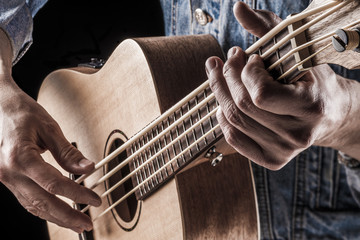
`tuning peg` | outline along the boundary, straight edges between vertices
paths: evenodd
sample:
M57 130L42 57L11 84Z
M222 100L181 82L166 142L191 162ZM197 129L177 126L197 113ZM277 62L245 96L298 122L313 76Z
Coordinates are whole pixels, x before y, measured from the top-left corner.
M357 29L348 30L338 29L335 33L336 33L336 35L332 37L332 43L335 50L339 52L342 52L346 50L353 50L357 52L360 52L360 31Z

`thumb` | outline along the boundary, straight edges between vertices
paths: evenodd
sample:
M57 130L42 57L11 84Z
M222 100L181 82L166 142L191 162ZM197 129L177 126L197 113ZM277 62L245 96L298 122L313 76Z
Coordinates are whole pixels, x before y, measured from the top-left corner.
M84 174L89 172L94 169L95 163L85 158L81 152L66 139L61 130L59 126L55 122L53 127L51 131L42 130L40 138L42 139L44 145L51 153L60 166L67 171L76 174Z
M246 3L242 2L237 2L234 6L233 10L235 16L240 24L249 32L254 35L258 37L262 37L264 35L282 21L282 19L272 12L263 10L254 10L249 7Z

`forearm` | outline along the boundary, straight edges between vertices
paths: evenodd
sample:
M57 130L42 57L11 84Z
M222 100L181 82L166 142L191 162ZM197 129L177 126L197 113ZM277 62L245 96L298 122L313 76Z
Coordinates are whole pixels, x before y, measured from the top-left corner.
M0 74L4 75L8 76L7 77L11 75L12 62L13 54L12 47L10 41L10 40L5 32L0 28ZM3 82L1 81L0 83L2 84Z
M348 79L336 74L329 67L322 70L320 76L315 75L316 78L324 78L326 75L328 80L323 82L329 88L332 93L330 99L323 101L324 105L322 108L325 109L323 115L326 116L322 121L323 123L319 125L320 129L317 129L318 135L314 143L314 145L329 147L339 150L347 155L360 160L360 83L356 81ZM332 87L333 85L337 87Z

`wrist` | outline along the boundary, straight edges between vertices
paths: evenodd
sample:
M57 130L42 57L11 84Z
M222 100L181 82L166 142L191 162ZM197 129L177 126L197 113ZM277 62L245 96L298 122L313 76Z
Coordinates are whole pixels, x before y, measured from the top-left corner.
M11 76L12 62L13 55L12 46L9 38L5 32L0 28L0 75Z
M360 159L360 104L360 84L356 81L342 78L338 80L346 85L349 102L347 106L347 111L345 115L341 125L336 133L332 147L340 151L348 157L351 157L356 159Z

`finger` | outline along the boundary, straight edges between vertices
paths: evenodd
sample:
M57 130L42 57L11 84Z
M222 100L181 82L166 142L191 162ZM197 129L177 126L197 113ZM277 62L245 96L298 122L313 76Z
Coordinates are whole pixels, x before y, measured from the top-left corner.
M13 181L17 183L11 185L5 184L14 194L24 208L34 215L63 227L69 228L79 233L84 231L84 229L88 231L92 229L92 222L88 216L72 208L67 204L55 196L50 194L42 189L38 185L28 178L21 176L13 177Z
M229 123L227 119L223 113L220 109L217 113L217 117L218 121L223 133L226 140L229 144L231 146L239 153L257 164L269 169L274 170L281 169L279 168L283 167L286 161L282 161L281 158L275 158L267 151L253 139L236 128L230 123Z
M61 167L67 171L76 174L83 174L88 173L94 169L94 163L85 158L78 149L77 149L70 143L66 139L57 123L54 121L52 121L43 126L40 131L40 137L45 147L45 148L49 149L52 154Z
M209 73L210 86L215 95L216 98L221 106L222 112L228 122L233 126L265 148L269 148L271 146L276 151L281 151L286 149L283 149L289 145L284 141L281 135L276 134L275 132L268 128L258 123L258 122L242 112L236 105L231 95L225 79L221 69L221 61L216 58L212 58L207 61L208 68L215 66ZM211 63L211 61L216 61L219 63Z
M252 55L249 59L247 64L244 68L241 75L241 79L255 106L263 110L271 112L275 114L297 116L302 116L308 107L308 101L313 99L305 99L306 94L310 88L310 82L304 81L300 81L290 84L283 84L273 79L269 74L264 67L264 63L258 55Z
M229 89L231 96L239 110L262 125L272 130L277 134L282 136L286 136L292 133L287 126L293 126L292 123L295 124L295 121L293 117L286 115L281 115L275 114L271 112L263 110L259 108L253 103L251 98L247 90L242 81L241 77L242 71L245 65L247 60L245 52L237 47L233 47L235 48L230 49L229 53L231 52L227 61L224 66L224 75L228 89ZM258 79L251 79L254 81L259 81L259 77ZM288 139L292 139L292 137L288 137Z
M277 15L269 11L258 10L254 10L249 7L246 3L238 1L234 6L234 14L237 19L242 26L249 32L254 35L258 37L262 37L264 35L273 28L280 22L283 21Z
M27 176L48 192L51 194L64 196L72 200L77 203L81 203L88 204L95 206L99 206L101 204L101 200L99 196L94 192L78 184L66 177L62 175L59 171L49 164L43 161L40 155L34 150L27 151L27 156L22 157L23 163L23 174Z

